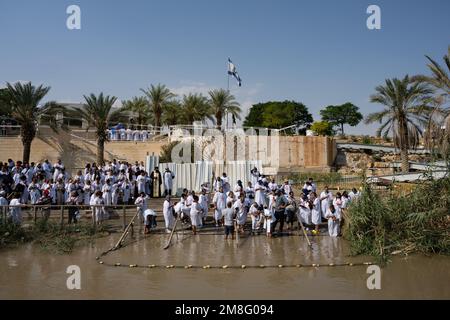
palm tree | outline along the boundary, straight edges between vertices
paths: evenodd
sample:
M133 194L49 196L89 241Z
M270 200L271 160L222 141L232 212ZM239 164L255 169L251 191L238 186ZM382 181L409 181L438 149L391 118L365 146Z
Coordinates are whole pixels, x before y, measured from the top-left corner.
M209 120L214 121L212 116L210 107L207 100L203 95L199 94L190 94L183 96L182 107L182 118L183 122L187 124L191 124L195 121L202 121L206 118L211 119Z
M96 131L97 141L97 163L101 165L104 161L104 145L108 140L107 130L109 126L110 122L116 121L122 117L124 112L122 108L114 110L112 108L117 99L116 97L104 96L102 92L97 96L93 94L89 96L84 96L86 103L83 108L75 108L75 112L85 121L87 122L87 131L90 127L94 127Z
M210 105L216 121L216 125L219 130L222 125L222 120L227 114L231 114L235 123L236 118L237 119L241 120L240 115L241 111L239 103L235 101L235 97L227 91L223 89L218 89L209 91L210 101Z
M148 97L148 103L152 111L154 117L156 130L161 127L161 120L164 110L167 105L175 96L165 85L159 84L155 86L151 85L147 90L141 89L141 91Z
M162 123L166 125L171 126L176 125L180 123L182 119L182 108L181 103L177 100L173 100L169 102L168 102L164 110L164 112L162 118Z
M426 54L426 57L430 62L428 66L432 74L431 76L419 75L415 76L414 80L418 82L425 82L436 88L437 95L435 98L435 110L437 117L430 118L429 126L427 128L427 139L431 148L438 147L446 159L448 158L450 149L450 108L445 106L446 101L450 95L450 80L449 76L450 70L450 47L449 45L447 53L443 58L445 66L440 65ZM440 128L446 128L443 130Z
M50 90L50 87L45 87L41 85L37 87L33 86L30 82L24 84L17 82L13 85L7 82L4 94L3 101L0 105L3 114L7 114L14 118L21 127L20 134L23 146L23 152L22 161L28 163L30 159L31 145L36 135L38 122L42 117L46 117L52 129L57 130L56 113L63 112L63 108L54 102L49 102L43 105L40 105L41 100L45 97Z
M147 100L143 97L134 97L130 100L123 101L122 106L123 104L122 110L132 112L135 116L135 123L140 126L145 125L149 123L153 120L153 116L149 108Z
M416 81L422 81L428 83L437 89L443 91L446 95L450 95L450 80L449 76L450 68L450 47L449 45L447 54L443 58L445 64L447 68L447 71L440 65L435 61L426 55L426 57L430 62L428 66L432 73L432 76L419 75L412 78Z
M402 172L409 172L408 149L417 145L422 134L422 128L426 125L428 117L433 109L428 105L433 91L426 83L413 83L407 74L403 79L386 79L385 84L376 87L376 93L369 98L371 102L384 105L385 109L379 112L369 114L365 120L366 124L380 121L381 125L377 131L377 135L386 137L392 131L395 145L400 149L401 164Z

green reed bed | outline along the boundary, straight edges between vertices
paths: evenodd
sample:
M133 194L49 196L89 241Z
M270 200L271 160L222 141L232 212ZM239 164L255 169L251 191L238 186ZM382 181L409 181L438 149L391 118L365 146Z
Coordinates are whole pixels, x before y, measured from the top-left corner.
M81 223L69 225L65 225L62 229L59 222L48 220L38 220L36 224L31 224L24 226L20 226L10 223L0 223L0 248L11 247L26 243L32 242L39 245L44 250L52 253L63 254L67 254L72 252L75 247L91 243L97 238L104 236L110 232L106 227L100 226L95 228L89 223Z
M375 256L384 262L390 254L406 254L414 252L450 254L450 177L439 180L432 180L421 183L406 196L398 196L393 193L381 194L373 190L365 184L361 197L349 207L343 232L345 238L349 240L353 254L367 254Z

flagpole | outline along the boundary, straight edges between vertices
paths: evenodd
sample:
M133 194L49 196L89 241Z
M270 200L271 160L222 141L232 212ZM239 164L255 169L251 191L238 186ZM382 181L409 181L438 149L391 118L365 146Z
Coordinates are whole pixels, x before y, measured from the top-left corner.
M230 91L229 85L230 87L229 81L230 83L230 75L227 71L227 91L228 95ZM226 113L226 130L228 127L228 110Z

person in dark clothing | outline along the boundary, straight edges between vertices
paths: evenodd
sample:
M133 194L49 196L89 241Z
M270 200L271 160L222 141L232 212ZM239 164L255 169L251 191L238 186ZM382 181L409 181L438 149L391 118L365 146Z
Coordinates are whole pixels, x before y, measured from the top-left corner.
M280 223L280 227L279 231L280 235L283 231L283 229L285 218L285 209L288 204L288 202L284 196L283 195L281 190L277 190L276 197L274 207L274 211L275 219L276 219L272 224L272 230L276 230L275 229L277 225L279 221Z

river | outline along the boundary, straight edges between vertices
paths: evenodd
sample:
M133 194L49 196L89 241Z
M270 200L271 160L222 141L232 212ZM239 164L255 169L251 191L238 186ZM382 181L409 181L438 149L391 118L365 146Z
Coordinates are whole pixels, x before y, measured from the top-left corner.
M174 238L173 245L167 250L162 250L168 236L154 235L127 240L124 247L101 258L105 263L101 264L95 259L101 252L111 247L117 239L118 234L95 240L94 244L77 248L71 255L56 255L43 251L40 247L30 244L0 251L0 299L420 299L450 299L450 257L415 255L404 257L394 257L388 265L381 269L381 290L368 290L366 283L368 277L367 266L321 266L328 263L361 262L372 262L371 257L350 257L348 244L345 240L321 236L314 237L312 249L308 247L303 237L295 236L268 239L263 236L241 238L238 245L231 240L225 241L222 235L192 235L187 233ZM202 266L207 265L231 266L319 264L318 267L283 268L207 269L199 268L183 269L114 267L105 264L136 265L147 266L151 264L160 265ZM69 276L65 271L69 265L78 265L81 271L81 290L67 290L66 281Z

